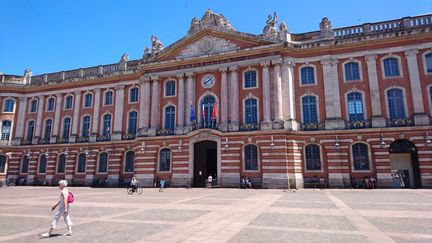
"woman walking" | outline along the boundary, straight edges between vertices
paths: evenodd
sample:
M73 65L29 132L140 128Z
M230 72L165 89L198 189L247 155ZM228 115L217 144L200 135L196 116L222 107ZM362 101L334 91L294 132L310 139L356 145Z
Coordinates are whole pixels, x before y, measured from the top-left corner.
M45 237L50 237L53 230L55 229L58 222L63 215L63 217L69 231L62 235L65 236L71 236L72 234L72 223L70 219L68 198L69 192L67 188L67 182L66 180L62 180L58 182L60 191L61 189L60 198L57 204L53 206L51 210L54 211L57 207L58 205L58 210L54 215L51 221L51 227L50 227L48 232L40 235L40 236Z

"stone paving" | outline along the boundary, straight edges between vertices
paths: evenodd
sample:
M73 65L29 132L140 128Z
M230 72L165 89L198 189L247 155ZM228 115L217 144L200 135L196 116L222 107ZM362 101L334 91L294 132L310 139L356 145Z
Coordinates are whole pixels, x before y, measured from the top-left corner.
M432 242L432 190L310 190L281 190L203 189L167 188L163 193L155 189L145 189L142 195L128 195L125 189L116 188L112 189L71 188L75 195L76 201L71 206L71 217L74 224L72 236L60 236L67 230L62 219L52 237L41 239L38 235L48 229L52 213L50 209L59 197L59 189L52 187L9 187L0 189L0 242L167 242Z

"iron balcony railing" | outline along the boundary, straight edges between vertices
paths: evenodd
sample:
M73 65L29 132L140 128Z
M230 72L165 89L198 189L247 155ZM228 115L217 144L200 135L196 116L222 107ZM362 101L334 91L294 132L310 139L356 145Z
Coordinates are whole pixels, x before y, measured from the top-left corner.
M400 127L413 126L415 125L414 121L415 120L411 117L407 118L403 118L387 119L387 127Z

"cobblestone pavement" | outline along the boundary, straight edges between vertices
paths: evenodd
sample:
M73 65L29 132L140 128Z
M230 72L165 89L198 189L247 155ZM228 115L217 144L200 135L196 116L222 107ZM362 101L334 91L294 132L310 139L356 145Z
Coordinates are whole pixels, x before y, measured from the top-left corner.
M167 188L163 193L155 189L145 189L142 195L127 195L126 190L117 188L111 189L71 188L75 195L76 200L71 206L71 217L74 224L72 236L61 236L66 230L64 222L60 221L53 237L40 239L38 235L48 229L52 213L50 209L59 197L59 189L52 187L10 187L0 189L0 242L175 242L408 242L432 242L432 190L298 190L294 191L280 190L200 189Z

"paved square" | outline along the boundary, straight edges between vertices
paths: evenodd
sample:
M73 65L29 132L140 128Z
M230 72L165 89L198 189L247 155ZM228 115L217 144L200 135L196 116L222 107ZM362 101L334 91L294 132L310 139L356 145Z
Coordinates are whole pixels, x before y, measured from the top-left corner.
M72 237L59 236L66 231L64 222L60 221L54 237L41 239L37 236L48 229L52 212L50 208L58 200L59 190L53 187L10 187L0 189L0 242L176 242L409 242L432 242L432 190L299 190L295 191L281 190L199 189L168 188L163 193L155 189L145 189L142 195L127 195L126 189L115 189L71 188L75 195L76 200L71 207L71 216L74 224Z

